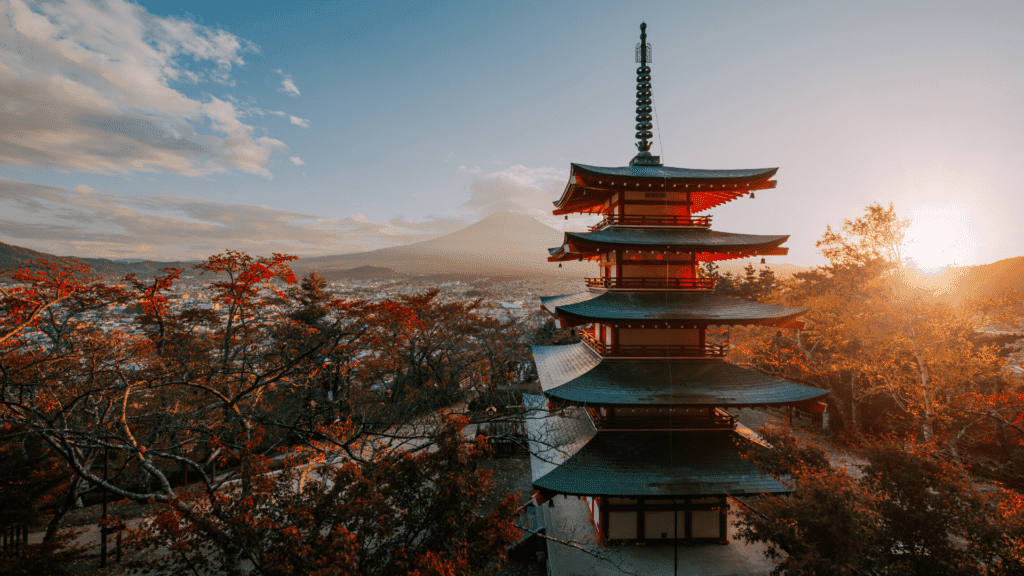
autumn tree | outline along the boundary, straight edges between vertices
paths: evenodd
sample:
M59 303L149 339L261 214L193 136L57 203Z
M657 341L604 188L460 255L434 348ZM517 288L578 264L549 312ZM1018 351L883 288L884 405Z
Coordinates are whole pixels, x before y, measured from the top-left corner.
M268 459L255 453L243 456L241 470L246 486L230 487L216 495L182 492L178 502L169 503L136 540L136 546L171 551L154 560L137 564L199 575L220 571L227 574L300 575L375 575L410 574L458 576L485 574L500 566L506 548L518 536L509 519L515 516L513 499L509 496L491 513L480 513L480 495L492 488L488 472L479 469L478 462L487 450L482 438L468 445L461 434L467 419L456 417L446 419L436 433L433 449L413 452L403 450L387 451L364 463L348 459L335 462L319 461L314 465L294 460L279 473L271 473ZM199 507L208 510L200 522L181 511Z
M375 303L334 298L313 274L295 289L288 256L254 257L229 250L196 266L207 283L210 306L192 309L169 305L181 272L170 268L148 281L128 276L125 287L115 288L58 267L39 272L19 271L19 287L4 293L0 319L4 337L0 354L0 418L39 439L72 476L71 495L83 485L120 497L162 505L183 538L173 546L192 546L185 534L202 534L208 543L196 553L230 567L249 561L236 553L245 529L229 515L290 485L296 497L331 483L333 466L348 469L347 482L362 473L374 478L382 464L442 451L454 481L471 480L461 493L470 508L485 494L487 485L460 464L476 459L471 445L444 452L445 412L435 411L457 400L464 380L483 375L492 383L509 377L519 331L507 333L505 356L479 349L480 338L496 339L501 327L474 314L477 304L438 302L435 292ZM260 538L285 538L301 527L302 510L268 527ZM450 571L445 556L428 557L423 549L407 561ZM421 530L431 532L450 515L420 515ZM368 500L345 501L345 514L364 514ZM356 537L371 542L382 536L364 523ZM401 486L401 490L445 484L437 477ZM161 539L173 537L170 523L151 527ZM97 471L100 454L111 463L109 478ZM511 525L487 521L483 523L503 534ZM297 478L297 483L273 484L272 478ZM382 498L399 498L381 489Z
M967 308L934 301L905 283L906 270L901 248L909 222L898 218L893 208L872 204L860 218L845 221L837 232L829 227L817 246L831 264L797 274L773 296L776 302L809 309L807 328L792 335L755 329L746 346L737 346L745 360L767 372L830 390L830 403L837 407L835 422L857 432L865 428L862 409L867 402L882 399L892 408L888 415L905 419L927 443L936 437L936 430L950 424L949 402L959 394L972 392L998 377L1005 363L996 347L977 344L977 315Z
M759 269L749 263L744 267L742 276L729 271L723 273L716 262L704 262L701 267L702 277L714 279L716 292L720 294L761 301L772 296L778 285L779 281L774 272L769 266Z
M867 464L858 478L845 469L832 469L821 450L798 440L779 427L759 431L772 449L755 451L751 456L762 469L788 485L793 494L764 496L751 501L742 511L740 537L748 541L766 543L768 557L781 561L773 573L781 575L842 574L1013 574L1020 568L1021 524L1023 520L1019 495L1008 492L981 492L956 464L937 457L928 447L882 443L871 444L865 452Z

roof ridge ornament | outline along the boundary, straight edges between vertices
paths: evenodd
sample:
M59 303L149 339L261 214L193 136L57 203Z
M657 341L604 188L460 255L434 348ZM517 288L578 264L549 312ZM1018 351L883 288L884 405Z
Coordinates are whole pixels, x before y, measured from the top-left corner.
M637 69L636 131L635 138L640 141L635 143L639 152L630 162L630 166L661 166L660 157L652 155L650 151L653 125L652 120L652 111L651 70L648 64L652 59L652 48L646 41L646 23L642 22L640 26L641 32L641 41L636 47L636 62L642 65Z

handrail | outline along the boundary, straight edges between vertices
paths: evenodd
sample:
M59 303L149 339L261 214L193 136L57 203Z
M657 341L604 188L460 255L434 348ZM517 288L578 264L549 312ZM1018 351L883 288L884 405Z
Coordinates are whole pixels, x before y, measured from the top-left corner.
M712 278L586 278L587 287L624 290L655 289L668 289L710 291L714 290L716 279Z
M678 358L697 357L725 357L728 352L728 344L682 345L608 345L598 341L590 332L582 331L580 335L582 341L589 345L594 351L604 357Z
M709 429L734 428L737 418L727 413L721 414L717 413L712 416L676 416L672 417L666 416L618 416L602 418L598 427L604 430L627 429L667 429L671 428L688 429Z
M602 220L589 228L589 231L597 231L610 226L668 226L694 228L710 228L712 215L698 216L660 215L628 215L606 214Z

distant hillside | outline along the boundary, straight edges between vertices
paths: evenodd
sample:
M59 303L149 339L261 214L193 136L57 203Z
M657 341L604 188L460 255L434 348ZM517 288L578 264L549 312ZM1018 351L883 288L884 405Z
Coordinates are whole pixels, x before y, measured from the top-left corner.
M523 275L563 275L567 278L579 278L595 274L595 265L572 262L563 264L561 270L557 264L547 262L547 249L562 244L563 233L528 216L500 211L476 223L444 236L412 244L358 253L329 256L302 258L294 264L296 271L348 269L364 266L383 267L407 274L468 274L506 276Z
M957 302L981 296L994 296L1012 290L1024 291L1024 255L987 264L950 268L938 275L931 277L923 276L907 279L912 283L932 292L936 299L949 302Z
M0 272L22 268L39 259L44 259L54 263L63 263L70 264L74 259L80 263L88 265L94 274L108 278L120 278L130 273L136 273L140 278L144 278L159 274L163 268L174 267L184 270L191 270L193 263L185 262L159 262L155 261L117 262L108 259L92 258L62 257L0 242Z

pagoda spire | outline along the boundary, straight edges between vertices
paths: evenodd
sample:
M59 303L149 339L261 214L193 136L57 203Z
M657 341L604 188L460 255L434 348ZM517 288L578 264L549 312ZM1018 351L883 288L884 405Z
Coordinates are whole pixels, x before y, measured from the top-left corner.
M640 141L635 143L639 152L630 162L630 166L661 166L660 158L650 153L653 123L652 109L651 70L647 63L651 60L651 47L646 41L646 23L642 22L640 26L641 32L641 41L636 48L636 62L641 65L637 70L636 131L635 138Z

